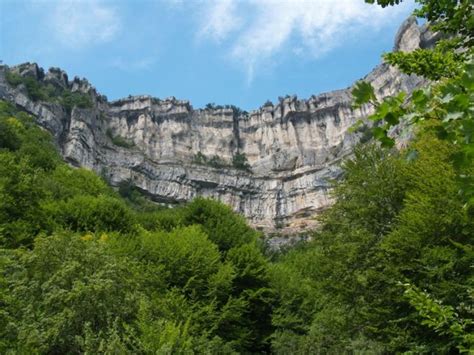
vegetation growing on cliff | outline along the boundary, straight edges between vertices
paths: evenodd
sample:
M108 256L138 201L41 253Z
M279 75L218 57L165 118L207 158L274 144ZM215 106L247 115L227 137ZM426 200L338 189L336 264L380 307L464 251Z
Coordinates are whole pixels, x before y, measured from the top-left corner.
M14 87L21 85L24 85L29 96L34 101L44 101L53 102L61 104L68 113L70 113L74 107L83 108L91 108L93 105L90 97L86 94L79 92L73 92L68 89L52 85L51 83L46 84L32 76L22 76L7 69L6 74L6 79L8 83Z
M232 161L228 162L216 155L209 158L200 152L194 155L193 161L195 164L206 165L216 168L221 168L232 167L239 170L243 170L251 173L251 168L246 156L245 153L237 153L232 157Z
M119 135L114 135L113 130L109 128L106 132L107 137L111 140L114 145L129 149L134 147L135 145L133 142Z
M207 103L205 106L205 110L210 110L230 109L233 111L233 116L236 118L243 116L247 116L248 112L234 105L218 105L214 103Z
M345 162L343 179L334 185L334 206L321 215L321 227L310 241L268 260L258 233L247 225L244 219L219 202L199 198L177 209L158 208L138 197L128 182L119 187L120 195L90 170L69 168L60 158L48 133L36 126L33 118L4 102L0 102L0 353L230 353L271 352L279 354L306 353L470 353L474 347L474 271L474 211L470 194L474 169L472 157L472 66L467 57L458 61L459 73L441 80L431 91L413 95L417 136L406 150L386 149L372 142L357 148L352 158ZM388 125L405 114L397 97L377 104L375 120ZM464 6L465 2L418 1L423 5ZM392 147L384 131L374 130L374 138ZM370 87L361 85L360 96L373 99ZM381 4L399 2L379 0Z

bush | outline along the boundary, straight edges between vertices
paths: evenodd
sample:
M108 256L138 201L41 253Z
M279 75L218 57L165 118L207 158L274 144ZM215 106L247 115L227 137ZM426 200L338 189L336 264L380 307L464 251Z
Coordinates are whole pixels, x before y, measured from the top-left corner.
M0 149L5 149L13 151L17 150L21 146L20 138L18 134L18 126L16 123L17 121L20 126L21 124L15 119L9 119L3 116L0 120Z
M234 105L229 105L228 108L232 109L234 118L238 118L239 117L248 115L248 112Z
M208 160L206 156L200 152L196 153L193 159L193 162L197 164L204 165L208 163Z
M247 171L250 171L251 169L246 156L245 153L237 153L237 154L233 156L232 164L234 168Z
M138 223L147 230L152 231L171 231L176 228L182 225L183 208L165 208L157 211L143 211L137 214L136 218Z
M93 104L89 96L83 93L77 92L71 92L66 90L61 93L59 101L69 114L75 106L82 109L88 108L92 108Z
M222 168L227 166L227 165L224 160L219 157L220 156L214 155L210 160L209 158L208 165L215 168Z
M47 100L49 97L47 92L43 86L34 77L28 76L23 77L19 74L7 71L6 75L6 79L8 83L14 87L16 87L22 84L26 87L28 94L31 98L34 101Z
M19 85L23 82L23 78L18 74L7 70L5 76L7 81L11 86L16 87Z
M46 176L43 185L49 191L50 195L53 200L66 200L78 195L88 195L92 196L105 195L113 195L112 189L107 185L105 181L98 176L93 171L83 168L71 168L65 164L61 164L56 167L56 169Z
M108 128L106 132L107 136L111 139L112 143L118 146L129 149L134 147L135 145L134 143L130 141L125 138L118 135L114 135L112 129Z

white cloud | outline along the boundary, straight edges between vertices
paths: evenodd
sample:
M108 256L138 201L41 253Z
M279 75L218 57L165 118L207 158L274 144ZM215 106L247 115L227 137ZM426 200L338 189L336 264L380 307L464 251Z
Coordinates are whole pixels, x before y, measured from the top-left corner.
M231 33L242 25L242 21L239 14L237 11L237 2L233 0L210 0L204 4L207 6L203 9L205 10L201 15L201 28L199 34L202 37L207 37L218 42L222 41L225 38Z
M63 1L56 3L49 18L51 29L58 40L65 46L70 48L79 49L90 46L111 41L119 32L121 28L121 21L117 11L113 6L96 1L91 0L81 1L77 0L75 1Z
M236 1L226 0L224 1L208 1L204 3L207 14L204 18L200 34L210 39L220 42L226 40L232 60L243 66L250 82L253 78L256 67L266 64L274 57L286 49L298 55L307 55L316 58L345 43L366 31L380 31L386 23L393 21L401 21L400 14L406 14L412 5L411 1L395 7L386 9L373 5L365 4L363 0L246 0ZM229 36L233 31L237 36ZM244 11L246 21L241 20L244 16Z

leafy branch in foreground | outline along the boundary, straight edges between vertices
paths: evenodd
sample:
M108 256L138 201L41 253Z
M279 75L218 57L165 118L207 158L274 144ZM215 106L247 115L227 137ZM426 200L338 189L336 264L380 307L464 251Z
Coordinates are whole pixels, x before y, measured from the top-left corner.
M444 305L439 301L433 298L427 293L410 284L401 284L405 289L404 294L411 304L418 312L423 319L421 323L435 330L435 332L452 338L459 351L463 353L469 353L474 347L474 335L467 329L474 324L473 319L460 319L454 308L449 305Z
M426 18L430 31L438 31L445 37L432 48L422 48L409 52L396 52L385 54L384 58L388 63L397 67L404 73L422 76L433 81L427 88L416 90L408 97L402 92L396 96L385 98L380 102L376 98L374 90L370 83L362 82L357 83L352 92L354 99L354 107L358 108L368 104L374 107L374 113L367 118L374 122L371 133L383 146L390 147L394 146L394 139L388 135L392 128L401 122L405 122L416 127L425 126L424 121L433 121L438 124L427 126L436 130L439 138L454 144L459 149L451 161L458 171L458 177L462 185L461 192L467 202L465 207L474 206L474 179L472 165L474 154L474 51L472 47L474 43L474 6L471 0L450 1L416 0L420 7L414 11L414 15ZM383 7L399 4L402 0L366 0L367 3L376 3ZM363 121L358 121L355 128L361 125Z
M355 99L354 107L360 107L365 104L371 104L375 109L374 113L368 116L368 120L373 121L372 134L383 146L390 147L394 145L394 139L389 136L390 130L404 120L411 125L419 126L425 121L436 121L436 125L429 125L427 129L434 129L440 139L444 139L459 147L459 151L453 158L453 164L461 171L459 178L464 181L465 188L463 192L466 196L469 205L474 205L474 192L472 170L470 168L474 155L474 60L472 57L460 67L460 75L450 79L445 79L426 88L415 90L406 101L406 94L402 92L395 96L385 98L381 101L376 100L373 87L369 83L361 82L357 83L352 93ZM363 122L359 121L359 125Z

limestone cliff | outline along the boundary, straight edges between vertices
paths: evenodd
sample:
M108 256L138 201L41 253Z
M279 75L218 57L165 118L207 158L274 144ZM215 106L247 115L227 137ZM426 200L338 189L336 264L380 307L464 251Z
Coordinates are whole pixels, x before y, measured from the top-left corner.
M86 167L106 175L113 185L128 180L156 201L171 203L187 201L198 195L216 198L228 204L247 217L253 225L269 230L281 227L302 228L312 223L311 216L330 204L330 180L340 176L339 163L361 138L362 133L349 133L348 129L359 119L369 114L369 107L354 111L351 107L351 88L318 95L305 100L287 96L275 105L266 105L247 114L231 108L194 109L189 102L173 98L159 99L147 96L137 96L109 102L84 79L75 78L71 82L63 71L53 68L46 73L35 64L29 63L10 68L3 66L0 70L0 97L15 103L37 117L38 123L53 134L65 160L74 165ZM34 100L30 98L24 85L10 86L5 77L7 71L20 75L34 77L38 82L62 89L86 94L92 102L92 108L74 108L70 111L58 103ZM381 64L364 78L374 86L379 97L393 94L400 90L410 91L421 83L421 78L403 75L386 64ZM433 38L410 17L401 27L395 41L395 50L409 50L430 44ZM247 157L250 170L232 168L232 158L243 153ZM221 159L213 159L214 167L208 162L215 156Z

